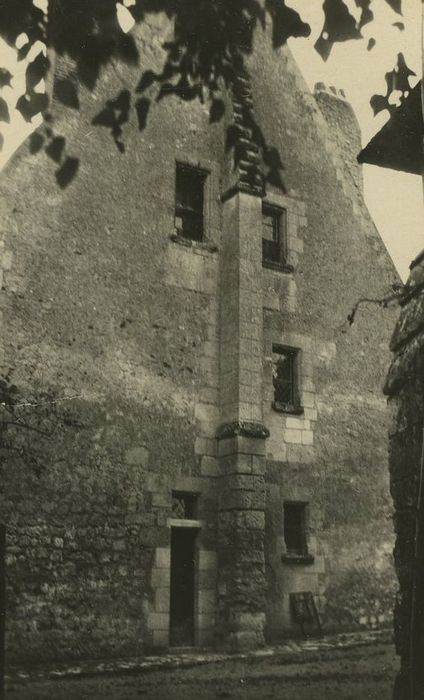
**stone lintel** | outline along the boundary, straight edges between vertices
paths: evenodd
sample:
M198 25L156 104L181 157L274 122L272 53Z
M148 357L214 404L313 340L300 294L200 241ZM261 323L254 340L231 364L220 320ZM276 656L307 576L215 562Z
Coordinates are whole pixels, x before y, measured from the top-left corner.
M265 196L264 187L257 185L250 185L242 181L238 181L232 185L226 190L222 193L221 198L221 202L224 202L230 199L234 196L240 193L248 194L262 198Z
M221 424L216 431L216 437L220 440L240 436L246 436L244 437L263 439L269 437L270 433L267 427L260 422L240 421L233 421L233 422Z
M201 529L205 527L205 521L202 520L192 519L167 518L167 527L178 527L188 529L186 528L197 529Z

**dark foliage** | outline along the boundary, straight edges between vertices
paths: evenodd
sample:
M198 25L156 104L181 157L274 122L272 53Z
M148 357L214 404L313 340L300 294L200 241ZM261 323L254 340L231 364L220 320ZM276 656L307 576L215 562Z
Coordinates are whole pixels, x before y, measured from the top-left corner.
M390 102L390 98L393 92L400 92L399 100L401 104L409 94L411 90L411 86L409 80L411 76L417 75L407 67L403 54L399 52L397 59L397 64L393 70L386 73L385 77L387 88L385 95L374 95L371 99L371 105L375 114L386 109L391 113L396 109L396 105Z
M0 120L4 121L8 123L10 122L10 118L8 106L6 102L3 98L0 97Z
M156 101L174 93L184 100L208 98L210 105L210 121L214 122L222 118L224 111L219 89L220 83L232 88L237 72L245 70L245 58L251 52L253 33L258 25L264 27L267 14L271 18L273 46L281 47L289 37L304 37L309 35L310 29L297 12L288 6L284 0L203 0L135 0L135 4L128 8L136 24L143 22L149 13L165 13L176 23L174 40L165 45L166 57L162 70L157 74L150 71L143 73L134 89L135 97L126 92L111 98L92 123L109 128L119 151L123 152L122 126L128 119L130 110L135 109L140 129L145 127L148 115L152 88L157 87ZM115 0L49 0L48 14L35 7L32 0L1 0L0 5L0 36L13 48L19 35L26 34L28 40L18 51L19 59L25 59L38 41L47 48L47 53L40 51L27 66L25 93L19 97L16 107L28 122L40 111L45 117L49 108L48 99L37 86L46 77L50 67L49 57L51 51L69 60L70 74L55 83L55 95L67 108L79 108L78 86L82 84L90 89L94 88L103 67L113 60L141 66L142 59L133 36L123 32L118 20ZM373 19L372 0L354 0L361 11L359 22L354 18L343 0L324 0L325 23L315 47L323 58L328 58L334 43L361 38L361 28ZM33 139L31 146L34 153L44 146L50 157L69 173L78 170L66 161L65 146L47 131ZM10 84L11 74L0 66L0 88ZM0 104L0 121L8 120L8 111L3 100ZM401 13L401 0L385 0L396 12ZM57 180L63 183L71 181L56 172ZM274 155L264 152L264 160L276 159Z
M67 156L59 169L55 173L56 180L58 184L61 188L67 187L69 183L73 180L78 171L79 165L79 159L71 157Z
M45 469L45 444L54 442L63 437L64 432L69 429L86 427L75 418L72 401L59 398L53 389L37 391L32 397L24 397L13 382L12 377L13 371L9 370L8 374L0 377L0 469L5 465L17 465L22 462L35 473L36 477L40 477ZM30 434L32 439L27 439Z
M11 86L12 75L11 75L10 71L7 70L3 68L0 68L0 89L6 86Z
M69 78L64 79L60 79L55 81L55 95L58 100L64 105L71 108L78 109L79 105L78 88L76 82Z
M116 98L116 99L107 101L105 108L93 118L92 124L96 126L103 126L109 128L119 151L124 152L125 148L124 144L121 139L122 133L122 125L128 121L128 117L131 104L131 93L127 90L122 90Z

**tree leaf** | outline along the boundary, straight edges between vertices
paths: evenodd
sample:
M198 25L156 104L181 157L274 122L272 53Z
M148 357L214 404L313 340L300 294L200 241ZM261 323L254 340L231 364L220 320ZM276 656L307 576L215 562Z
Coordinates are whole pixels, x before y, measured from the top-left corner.
M32 90L41 80L45 78L47 72L50 65L48 58L41 51L32 62L28 64L26 71L26 84L28 92Z
M402 8L401 10L402 0L386 0L386 3L398 14L402 14Z
M348 8L342 0L324 0L323 7L325 18L323 27L320 35L314 47L324 60L327 60L331 52L332 47L335 42L342 42L354 39L358 39L362 36L355 19L350 13Z
M31 154L35 154L40 151L44 144L44 138L41 134L37 132L33 132L30 137L29 142L29 149Z
M60 136L54 138L46 148L45 150L48 156L53 160L58 163L61 161L65 146L66 141L64 137Z
M79 165L79 159L71 157L67 157L65 161L61 167L56 171L55 175L57 182L61 188L66 188L72 181L75 177L78 171Z
M227 128L226 132L225 147L225 151L227 152L236 145L238 139L240 134L240 127L231 123Z
M46 109L49 103L48 96L44 93L37 93L33 92L30 94L21 95L16 104L16 108L27 122L30 122L33 117Z
M370 100L370 104L373 110L375 116L380 112L386 109L390 110L390 106L388 100L386 96L378 95L373 95Z
M111 109L107 107L103 108L98 114L94 116L91 123L95 126L102 126L112 128L114 123L114 118L113 113Z
M7 122L5 123L10 123L10 118L9 109L7 104L4 98L0 97L0 121Z
M215 98L212 102L210 108L209 119L210 123L214 123L220 121L224 115L225 111L225 105L222 99Z
M143 73L137 86L136 92L143 92L149 88L153 84L157 78L156 74L152 70L148 70Z
M367 24L373 20L374 15L370 8L371 0L355 0L356 5L361 8L361 16L359 22L359 29L360 29Z
M24 60L27 56L32 48L32 44L28 41L26 44L19 49L18 48L17 55L17 60L20 61Z
M10 71L4 68L0 68L0 89L4 87L10 87L11 85L12 73L11 75Z
M372 50L372 49L376 44L376 40L374 38L370 38L367 45L367 49L368 51Z
M56 81L54 87L54 93L58 100L64 105L70 108L79 109L79 100L77 87L73 80L69 78L64 78Z
M386 95L387 99L393 91L397 90L405 94L411 90L411 86L409 80L410 76L416 76L415 72L410 69L407 65L404 57L402 53L399 53L397 59L397 65L393 70L385 74L385 78L387 86L387 91Z
M284 0L266 0L266 8L272 17L273 25L273 44L274 48L278 48L285 44L289 37L309 37L311 30L309 25L303 22L299 14L293 8L287 7Z
M124 147L120 139L122 132L121 126L128 121L129 112L131 105L131 94L129 90L122 90L114 100L108 100L105 108L98 113L92 120L91 124L110 128L115 142L119 150L123 153Z
M391 25L397 28L401 31L403 31L405 28L405 26L403 22L397 21L399 22L395 22Z
M135 41L133 36L129 34L125 34L121 37L117 46L116 51L117 55L126 63L132 65L137 65L139 60L139 52Z
M135 105L138 121L139 130L141 131L145 128L147 121L148 114L150 107L150 100L144 97L136 101Z

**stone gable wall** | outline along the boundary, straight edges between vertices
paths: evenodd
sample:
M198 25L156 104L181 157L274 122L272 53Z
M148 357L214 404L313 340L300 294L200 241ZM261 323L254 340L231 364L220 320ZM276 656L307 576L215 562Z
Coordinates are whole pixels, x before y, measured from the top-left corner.
M108 130L90 124L106 99L134 81L130 70L119 66L104 75L94 94L83 93L81 112L59 110L58 129L66 136L69 153L81 157L80 173L66 191L55 188L51 163L43 153L32 157L24 145L1 175L1 228L4 247L1 307L4 323L2 373L10 369L23 401L22 415L48 435L17 430L12 449L2 453L1 509L7 519L8 643L10 661L134 654L169 643L171 490L199 493L196 602L196 644L210 644L228 634L238 643L263 639L263 624L269 639L296 632L289 608L290 591L312 590L328 627L385 624L392 603L391 534L385 451L386 412L380 389L387 361L389 313L371 309L361 312L353 328L347 331L345 318L360 295L380 296L397 277L358 192L345 174L323 117L287 52L274 56L259 42L251 64L254 110L270 141L282 154L285 193L268 186L266 198L288 209L290 274L260 268L260 195L239 194L238 233L219 198L232 175L225 149L225 123L210 126L207 107L170 98L154 107L145 130L141 134L133 116L124 128L125 153L119 153ZM174 231L174 176L176 159L208 169L207 244L180 245ZM270 347L276 341L302 347L302 417L285 416L271 411ZM310 566L283 564L282 502L290 498L310 501L310 549L315 558ZM158 19L147 24L141 37L148 65L159 68L164 29ZM222 422L261 422L271 437L215 436ZM251 558L229 556L226 543L234 529ZM227 266L222 251L233 244L243 251L245 266ZM240 377L233 390L224 375L225 364ZM254 561L255 581L235 580ZM232 326L237 359L231 354Z

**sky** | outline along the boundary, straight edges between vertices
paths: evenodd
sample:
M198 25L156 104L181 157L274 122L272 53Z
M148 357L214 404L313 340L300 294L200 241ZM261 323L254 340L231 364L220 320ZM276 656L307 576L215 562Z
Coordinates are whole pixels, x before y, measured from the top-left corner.
M291 0L287 4L296 9L311 26L311 36L307 39L290 39L289 45L309 87L313 90L315 82L323 82L329 86L343 88L356 113L362 131L363 145L379 130L388 117L388 113L384 112L374 118L369 102L371 96L376 93L385 94L385 73L394 67L398 52L403 52L410 68L420 75L421 71L421 0L402 0L403 14L401 18L391 10L385 0L373 0L372 4L375 20L363 29L364 39L335 45L327 62L322 61L313 46L321 30L323 19L322 0ZM367 165L364 169L365 199L372 216L402 279L406 279L410 261L424 248L423 203L423 189L420 177ZM1 127L6 142L0 155L0 169L33 126L27 125L17 112L12 113L11 123ZM0 44L0 64L8 67L14 75L13 89L4 88L3 96L13 103L24 83L25 65L16 63L14 52L4 44ZM370 53L366 48L370 36L376 39L376 45ZM354 15L358 10L354 0L345 0ZM391 25L400 19L405 23L404 32ZM131 5L133 0L124 0L126 5ZM44 0L36 0L36 4L43 4Z
M363 28L364 40L352 41L335 45L326 64L318 55L313 46L321 30L323 21L322 3L311 0L291 0L291 4L311 26L311 36L307 39L289 39L290 48L309 87L313 89L315 83L320 81L344 90L357 116L362 132L364 146L388 119L387 110L374 117L369 101L372 94L386 94L385 73L395 66L398 52L403 52L408 66L417 73L416 82L422 71L421 46L421 0L402 0L403 18L393 12L384 0L374 0L372 4L375 20ZM406 281L410 261L424 248L424 224L423 187L421 177L364 164L365 201L402 279ZM376 46L369 53L366 47L370 37L376 38ZM391 24L400 20L404 21L405 29L402 33ZM353 14L358 12L354 1L345 0Z

